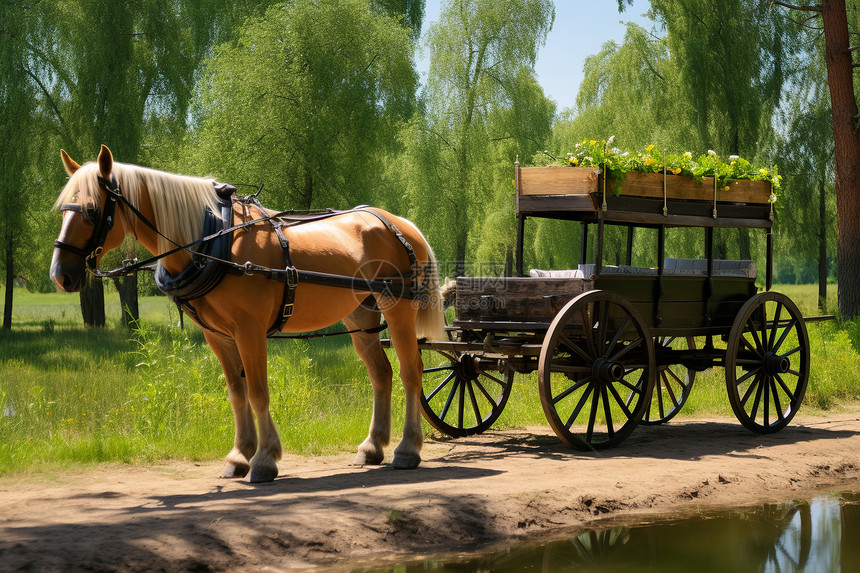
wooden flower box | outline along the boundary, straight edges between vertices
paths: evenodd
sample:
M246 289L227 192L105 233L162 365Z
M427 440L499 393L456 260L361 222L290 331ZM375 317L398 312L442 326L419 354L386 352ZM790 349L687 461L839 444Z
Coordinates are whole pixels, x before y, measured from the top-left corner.
M521 168L517 164L515 177L517 214L561 218L583 218L584 214L601 212L603 218L651 224L722 226L771 226L772 210L770 205L771 183L767 181L735 180L726 188L714 189L714 178L705 178L701 181L691 177L671 174L627 172L624 181L608 180L604 188L603 177L598 169L587 167L554 166ZM737 219L751 219L757 221L744 223ZM724 219L708 223L707 218ZM636 212L636 217L623 214Z

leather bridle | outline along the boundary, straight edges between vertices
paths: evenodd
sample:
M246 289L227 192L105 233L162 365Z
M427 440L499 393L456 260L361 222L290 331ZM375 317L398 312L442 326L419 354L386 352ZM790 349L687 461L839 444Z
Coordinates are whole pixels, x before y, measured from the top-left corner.
M79 203L62 204L59 211L73 211L81 213L83 221L87 224L95 227L86 245L82 248L57 240L53 243L55 247L71 252L85 261L88 269L94 272L97 268L97 258L102 252L108 234L113 227L115 220L115 214L117 201L124 198L115 176L111 176L110 182L99 174L98 179L99 185L106 194L105 206L101 211L100 215L93 220L95 214L94 210L86 209Z

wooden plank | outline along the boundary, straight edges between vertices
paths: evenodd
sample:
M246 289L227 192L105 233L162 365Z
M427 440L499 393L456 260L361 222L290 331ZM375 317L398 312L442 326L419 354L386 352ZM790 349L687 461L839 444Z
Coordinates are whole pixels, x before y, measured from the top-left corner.
M710 177L703 178L701 182L694 178L680 175L668 174L664 177L666 181L666 196L670 199L678 199L704 201L713 201L714 189L714 179ZM766 181L737 180L730 183L728 190L722 189L717 190L717 202L727 202L768 204L771 192L771 183ZM628 172L624 181L620 182L620 195L663 198L664 175L660 173L650 173ZM616 190L619 183L614 183L607 188L607 192Z
M550 215L558 213L586 211L584 212L593 212L596 210L592 200L592 195L587 194L583 195L526 196L517 196L517 214L523 213L531 215L540 214L546 214Z
M548 166L546 167L531 167L518 169L519 180L517 186L517 195L586 195L597 191L598 170L593 168L558 166Z
M561 307L574 297L593 288L593 281L589 279L571 278L502 277L457 277L455 306L456 324L461 324L465 321L501 321L550 322Z

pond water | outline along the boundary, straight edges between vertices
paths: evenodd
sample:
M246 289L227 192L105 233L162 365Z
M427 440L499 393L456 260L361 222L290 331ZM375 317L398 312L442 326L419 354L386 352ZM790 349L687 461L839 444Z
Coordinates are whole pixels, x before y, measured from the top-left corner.
M432 559L394 565L382 568L356 569L356 573L469 572L568 572L635 573L712 572L802 573L860 572L860 493L835 496L821 496L807 502L770 505L743 511L712 513L689 519L659 522L638 526L622 526L586 531L575 537L548 543L528 545L480 555Z

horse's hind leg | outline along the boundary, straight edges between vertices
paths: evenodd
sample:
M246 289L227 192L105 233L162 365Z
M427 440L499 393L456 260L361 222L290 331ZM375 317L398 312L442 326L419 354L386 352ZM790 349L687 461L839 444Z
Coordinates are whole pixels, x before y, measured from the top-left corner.
M235 426L234 446L225 459L225 465L220 477L229 478L240 478L245 476L250 469L249 461L257 449L257 435L252 411L248 397L248 390L242 367L242 362L235 342L229 337L204 329L204 336L221 364L227 382L229 400L233 410Z
M393 304L384 311L392 341L400 364L400 374L405 393L405 420L402 440L395 450L392 467L399 469L412 469L418 466L421 460L420 453L423 442L420 408L420 397L422 385L423 365L417 342L415 327L417 310L410 301L402 300Z
M378 333L361 332L350 334L356 351L366 366L373 389L373 409L368 436L358 448L358 452L352 463L356 465L380 464L384 456L384 448L389 444L391 428L391 407L392 369L389 361L382 347ZM343 320L349 330L374 328L380 324L380 314L377 310L362 305Z

